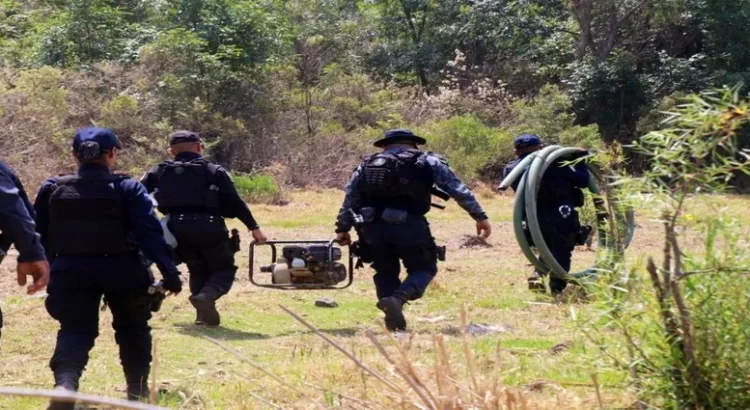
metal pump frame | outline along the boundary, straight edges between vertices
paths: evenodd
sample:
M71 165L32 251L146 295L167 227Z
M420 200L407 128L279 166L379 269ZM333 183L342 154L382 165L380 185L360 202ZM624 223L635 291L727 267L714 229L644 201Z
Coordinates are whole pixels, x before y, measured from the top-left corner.
M315 289L332 290L339 290L347 288L353 283L354 277L354 256L351 251L351 246L346 246L348 254L348 280L344 285L324 286L312 283L294 284L266 284L257 282L254 277L255 275L255 248L258 244L257 241L252 241L249 246L249 281L255 286L266 288L281 290L311 290ZM329 254L328 269L333 270L335 262L333 259L333 250L338 241L335 239L331 240L286 240L268 241L264 244L271 247L271 256L272 264L276 262L278 253L276 245L298 245L315 244L319 245L323 244L327 245Z

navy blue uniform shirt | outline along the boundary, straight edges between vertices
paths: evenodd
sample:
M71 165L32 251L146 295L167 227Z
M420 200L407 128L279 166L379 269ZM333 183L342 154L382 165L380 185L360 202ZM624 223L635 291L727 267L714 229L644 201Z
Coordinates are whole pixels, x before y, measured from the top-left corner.
M476 221L488 220L487 216L471 191L455 174L448 165L445 159L430 152L426 153L428 163L432 170L433 182L436 186L447 193ZM351 229L351 222L347 216L349 209L358 210L362 205L362 195L357 189L361 176L362 164L354 170L350 181L345 190L345 197L337 219L337 232L345 232ZM393 147L386 150L395 154L408 150L403 147Z
M153 261L164 276L180 274L171 258L168 246L164 240L162 227L154 212L152 202L144 186L136 180L130 179L123 179L114 183L119 184L118 191L122 193L127 220L125 224L127 230L133 234L139 248L149 260ZM46 243L46 235L49 225L49 199L58 178L49 178L41 187L34 205L37 215L37 229L42 238L42 244ZM84 177L105 177L111 173L109 169L103 165L89 163L81 166L78 171L78 175ZM84 263L93 263L92 257L76 256L62 256L52 261L54 270L68 264L73 265L79 262ZM117 257L101 257L103 263L117 263ZM122 257L130 257L126 255Z
M258 224L247 205L239 195L229 174L223 167L219 167L215 175L216 179L215 182L219 189L219 212L222 217L227 218L238 218L250 231L259 228ZM158 165L141 178L141 181L150 194L157 188L159 175ZM200 154L189 152L183 152L175 156L175 161L180 162L188 162L202 158Z
M45 255L40 238L37 233L34 220L35 214L31 204L21 182L8 166L0 161L0 229L3 234L5 243L13 243L19 252L18 262L31 262L45 260Z

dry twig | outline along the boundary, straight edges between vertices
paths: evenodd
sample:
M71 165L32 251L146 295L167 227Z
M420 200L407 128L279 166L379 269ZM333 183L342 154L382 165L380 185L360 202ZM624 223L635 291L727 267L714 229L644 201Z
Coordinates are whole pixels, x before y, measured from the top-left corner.
M374 370L366 366L359 360L349 352L342 347L312 325L306 321L297 314L289 309L281 305L279 305L282 309L295 319L342 353L352 360L353 362L363 370L380 381L396 393L403 394L403 390L388 380L382 375Z
M110 406L121 409L138 410L168 410L165 408L153 405L124 400L84 394L69 391L57 390L39 390L9 387L0 387L0 396L13 396L24 397L45 398L60 402L73 402L77 401L83 403Z

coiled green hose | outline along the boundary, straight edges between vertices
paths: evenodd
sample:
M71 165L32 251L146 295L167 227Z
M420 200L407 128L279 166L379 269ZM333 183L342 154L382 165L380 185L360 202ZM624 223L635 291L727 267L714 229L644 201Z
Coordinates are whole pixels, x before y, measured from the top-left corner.
M574 273L566 272L555 259L544 240L537 214L537 196L541 180L548 167L559 159L573 159L580 149L552 145L526 156L501 183L498 189L505 190L518 180L514 205L513 220L515 236L524 254L537 270L568 281L582 283L596 278L596 274L610 261L614 253L623 252L632 240L635 228L634 212L632 208L613 204L609 208L614 209L615 215L610 215L598 186L605 183L599 170L592 164L586 164L592 177L587 188L593 194L597 217L597 224L599 252L594 266ZM624 229L617 229L621 238L614 238L607 234L610 219ZM524 219L539 255L536 255L524 232Z

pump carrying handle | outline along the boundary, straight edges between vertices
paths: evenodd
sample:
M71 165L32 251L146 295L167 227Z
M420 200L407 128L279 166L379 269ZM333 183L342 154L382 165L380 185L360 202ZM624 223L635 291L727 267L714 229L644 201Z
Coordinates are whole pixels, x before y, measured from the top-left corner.
M255 273L255 247L259 244L254 239L249 246L249 281L255 286L266 288L281 290L311 290L316 289L339 290L347 288L352 285L354 278L354 256L351 251L351 246L347 244L348 260L347 282L343 285L335 286L323 286L319 284L270 284L257 282L254 277ZM271 247L271 263L276 263L278 253L276 245L307 244L323 244L327 245L329 258L328 262L330 271L334 268L333 253L334 246L340 242L333 238L332 240L284 240L266 241L265 244Z

